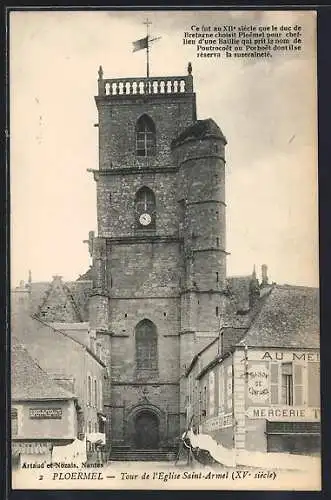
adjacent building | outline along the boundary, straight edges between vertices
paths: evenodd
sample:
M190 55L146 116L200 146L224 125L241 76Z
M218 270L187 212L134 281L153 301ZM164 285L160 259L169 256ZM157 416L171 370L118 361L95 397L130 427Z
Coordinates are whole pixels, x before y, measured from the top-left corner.
M104 434L107 423L104 412L103 393L103 387L108 377L108 372L105 363L102 359L102 351L97 349L95 341L95 332L91 331L87 323L71 324L63 323L61 329L45 322L38 317L30 315L30 296L29 285L25 286L21 286L13 291L11 324L12 334L17 340L23 344L28 352L55 383L74 394L77 399L77 405L80 433L87 438L88 446L92 452L93 435L97 433Z
M234 329L229 315L221 329L219 342L213 342L194 359L186 374L188 385L188 408L187 419L199 432L208 433L225 447L268 452L282 452L315 454L320 452L320 403L319 310L318 290L314 288L272 285L267 287L253 308L249 324L241 332L233 317Z
M81 422L79 418L79 410L78 399L73 393L57 384L51 378L30 355L25 347L13 337L11 351L11 394L12 398L11 415L11 427L12 455L14 462L27 463L33 463L51 460L53 446L62 446L72 443L82 432Z

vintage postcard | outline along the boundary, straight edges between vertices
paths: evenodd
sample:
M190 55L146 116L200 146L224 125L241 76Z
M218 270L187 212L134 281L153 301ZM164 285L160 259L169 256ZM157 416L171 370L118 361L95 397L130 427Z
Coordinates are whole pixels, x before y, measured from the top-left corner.
M316 11L159 11L61 11L54 9L11 11L9 19L11 219L11 456L13 489L321 490L317 150Z

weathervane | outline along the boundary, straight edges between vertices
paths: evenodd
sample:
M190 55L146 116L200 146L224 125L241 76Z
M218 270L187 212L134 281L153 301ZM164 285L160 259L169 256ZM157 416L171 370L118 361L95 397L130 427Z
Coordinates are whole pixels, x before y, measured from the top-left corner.
M149 26L152 24L149 20L148 17L144 23L142 23L146 25L147 33L146 37L140 39L133 42L133 52L135 52L139 50L146 49L146 54L147 58L146 65L147 74L147 78L149 78L150 74L149 61L149 57L150 43L159 40L161 37L150 38L149 30Z

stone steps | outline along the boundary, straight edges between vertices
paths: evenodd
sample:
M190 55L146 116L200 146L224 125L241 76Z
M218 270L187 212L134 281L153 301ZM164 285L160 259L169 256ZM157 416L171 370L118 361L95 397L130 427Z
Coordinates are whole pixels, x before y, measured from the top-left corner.
M121 450L116 448L111 451L110 460L113 461L153 461L157 462L164 461L175 461L176 457L175 451L171 450L142 450Z

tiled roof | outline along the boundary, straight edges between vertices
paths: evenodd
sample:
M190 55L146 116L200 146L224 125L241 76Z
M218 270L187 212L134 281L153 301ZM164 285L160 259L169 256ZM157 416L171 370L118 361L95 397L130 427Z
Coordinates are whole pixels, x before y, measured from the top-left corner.
M78 281L89 281L93 282L94 281L96 276L95 269L93 266L90 266L88 270L82 275L81 274L77 280Z
M264 304L244 338L237 345L272 347L319 348L319 290L315 288L284 285L276 285L265 299Z
M88 321L88 301L89 293L93 285L91 279L86 279L81 276L78 281L61 282L64 292L68 295L73 306L77 313L76 321ZM31 293L30 297L31 303L31 314L38 314L39 309L45 302L52 289L54 281L52 282L35 282L31 283Z
M250 284L252 279L251 276L242 276L240 277L233 277L228 279L228 300L226 306L226 310L223 323L225 328L246 329L251 325L252 321L263 305L266 297L271 291L274 285L267 285L259 289L260 297L250 308L249 299Z
M66 400L75 398L74 394L64 389L55 383L44 370L42 370L38 364L30 355L24 346L18 342L13 336L11 348L11 393L12 399L17 401L46 400Z
M249 309L249 293L250 285L252 278L251 274L247 276L235 276L227 278L227 284L229 295L234 306L237 310L244 311Z

